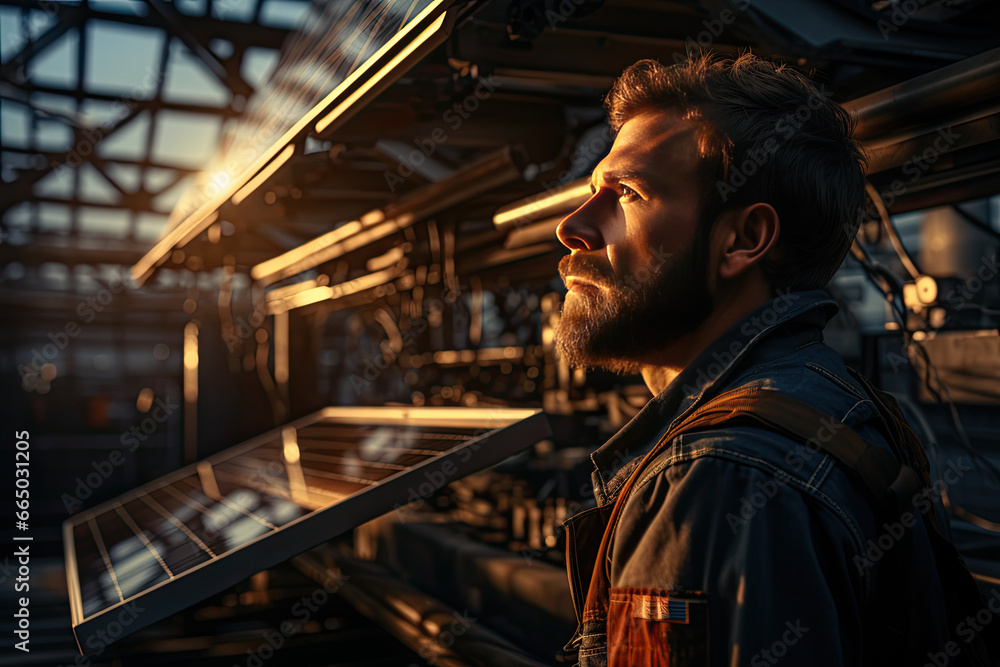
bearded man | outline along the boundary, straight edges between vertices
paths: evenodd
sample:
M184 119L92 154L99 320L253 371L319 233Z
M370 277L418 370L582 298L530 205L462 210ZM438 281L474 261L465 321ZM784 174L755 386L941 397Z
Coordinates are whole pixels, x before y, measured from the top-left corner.
M619 433L592 454L597 506L567 521L568 570L581 627L569 645L583 665L773 665L920 665L951 657L944 585L938 578L929 508L902 504L889 512L864 491L865 463L858 474L828 450L846 434L894 474L897 494L905 478L926 463L918 444L894 448L884 405L823 341L822 329L838 308L823 288L840 266L857 233L865 195L865 157L852 138L852 120L825 89L793 70L747 54L730 61L700 55L670 68L648 59L634 64L617 80L606 99L615 140L611 151L592 171L592 197L559 224L556 236L571 251L558 265L568 291L556 333L557 349L569 365L640 374L654 397ZM765 393L795 398L829 419L814 420L815 447L771 427L733 422L671 436L677 426L715 399L735 389L752 398ZM891 452L908 451L907 468ZM971 656L971 643L957 648Z

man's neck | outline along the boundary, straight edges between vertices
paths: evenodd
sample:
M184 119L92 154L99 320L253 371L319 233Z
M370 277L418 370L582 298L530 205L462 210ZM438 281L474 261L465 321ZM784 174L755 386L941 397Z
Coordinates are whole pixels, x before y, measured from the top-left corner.
M699 327L674 341L641 368L641 374L650 392L655 396L659 394L703 351L736 323L772 298L769 287L762 283L745 284L742 289L723 297L719 297L712 312Z

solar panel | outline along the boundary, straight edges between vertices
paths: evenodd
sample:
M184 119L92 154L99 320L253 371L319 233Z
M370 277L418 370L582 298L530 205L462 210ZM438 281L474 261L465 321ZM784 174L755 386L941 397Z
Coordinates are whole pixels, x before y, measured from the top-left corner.
M73 627L81 652L94 652L112 642L401 505L429 497L449 482L496 463L552 433L541 409L410 407L330 407L235 446L67 520L63 526Z

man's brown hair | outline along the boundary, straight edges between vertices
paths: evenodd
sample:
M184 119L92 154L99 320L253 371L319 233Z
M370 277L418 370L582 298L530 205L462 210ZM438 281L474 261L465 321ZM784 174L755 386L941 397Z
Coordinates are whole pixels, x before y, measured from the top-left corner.
M653 60L642 60L632 65L617 79L605 100L615 134L629 118L648 111L671 111L705 124L701 149L710 162L703 179L703 221L711 224L724 209L762 202L770 204L780 217L780 241L761 265L773 290L804 290L824 287L839 268L858 230L864 200L866 157L852 137L854 123L847 111L830 98L830 93L797 71L746 53L732 60L699 53L679 65L665 66Z

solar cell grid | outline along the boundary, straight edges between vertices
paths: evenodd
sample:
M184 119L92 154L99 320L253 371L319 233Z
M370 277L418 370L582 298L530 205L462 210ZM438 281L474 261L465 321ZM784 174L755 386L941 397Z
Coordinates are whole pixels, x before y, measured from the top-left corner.
M80 646L86 646L86 637L112 623L118 606L141 599L145 613L125 631L132 632L406 502L414 489L433 475L450 481L500 461L550 433L543 414L537 409L387 408L329 408L236 446L70 519L63 525L74 628Z

